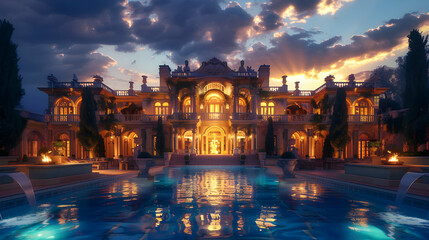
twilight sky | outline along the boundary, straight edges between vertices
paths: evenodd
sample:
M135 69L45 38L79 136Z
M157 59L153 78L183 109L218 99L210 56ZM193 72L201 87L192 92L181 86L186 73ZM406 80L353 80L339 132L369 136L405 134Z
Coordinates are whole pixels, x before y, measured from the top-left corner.
M198 68L200 62L215 56L228 62L231 68L237 68L241 59L245 59L245 64L257 69L262 63L271 65L271 85L281 85L281 75L289 75L288 83L292 89L295 81L300 81L301 90L312 90L323 84L324 76L334 74L337 82L343 80L351 73L357 74L358 80L365 75L359 72L369 71L380 65L396 67L395 59L407 52L407 35L414 28L429 34L429 1L425 0L275 0L255 1L189 0L154 0L150 1L100 0L1 0L0 5L0 17L10 21L15 27L13 39L18 45L19 62L26 94L21 103L25 109L42 114L47 105L47 96L36 88L47 85L46 76L52 73L61 81L71 81L74 72L81 81L90 81L92 76L96 74L103 76L106 84L115 89L128 89L128 81L134 81L137 89L141 86L141 74L149 75L149 85L159 85L158 66L167 63L173 70L188 58L192 69Z

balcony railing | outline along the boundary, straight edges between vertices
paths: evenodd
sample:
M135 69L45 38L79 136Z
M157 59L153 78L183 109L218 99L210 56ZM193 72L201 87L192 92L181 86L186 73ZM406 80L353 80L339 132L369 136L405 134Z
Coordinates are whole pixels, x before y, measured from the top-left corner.
M351 122L359 122L363 123L366 122L370 123L375 122L376 118L375 119L375 115L348 115L348 121Z
M257 119L257 115L253 113L237 113L233 114L233 119L236 120L253 120Z
M49 122L64 123L76 123L80 121L79 115L75 114L70 114L68 115L45 115L45 122Z
M211 113L202 113L201 116L201 120L228 120L230 118L230 114L228 113L213 112Z
M172 119L177 120L196 120L197 118L197 114L193 113L175 113L172 115Z
M152 115L132 114L115 114L115 119L116 119L120 122L128 123L131 122L153 122L157 121L160 116L163 122L167 121L167 120L170 115ZM69 115L45 115L45 122L58 123L62 123L66 124L70 123L78 123L80 120L80 116L76 114L71 114ZM101 121L105 119L107 115L98 115L97 113L96 118L97 116L97 121Z

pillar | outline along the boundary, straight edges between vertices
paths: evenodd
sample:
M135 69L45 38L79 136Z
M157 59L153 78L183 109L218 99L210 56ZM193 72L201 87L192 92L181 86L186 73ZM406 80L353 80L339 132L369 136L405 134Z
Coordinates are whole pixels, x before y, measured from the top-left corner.
M237 143L237 128L234 129L234 152L235 150L236 149L238 148Z
M179 151L179 147L178 142L179 144L178 139L178 133L179 135L177 128L175 130L175 145L174 143L175 147L175 152L178 153Z
M255 139L255 129L252 129L251 136L251 153L255 153L255 141L254 143Z
M192 149L191 153L195 154L196 153L195 148L196 150L196 143L195 145L196 141L195 136L196 130L194 127L192 130Z
M175 152L174 145L174 129L175 128L171 127L171 139L170 144L172 153L173 152Z
M146 129L146 151L152 154L153 154L153 149L152 144L153 140L152 135L152 131L150 129Z
M236 118L237 109L238 105L238 85L234 85L233 93L234 97L233 102L234 100L233 104L233 108L234 118Z
M253 88L252 91L251 99L252 103L252 112L255 117L256 115L257 107L256 94L257 96L256 89Z
M255 142L256 146L255 145L256 149L257 153L259 150L259 132L257 128L256 131L256 144Z

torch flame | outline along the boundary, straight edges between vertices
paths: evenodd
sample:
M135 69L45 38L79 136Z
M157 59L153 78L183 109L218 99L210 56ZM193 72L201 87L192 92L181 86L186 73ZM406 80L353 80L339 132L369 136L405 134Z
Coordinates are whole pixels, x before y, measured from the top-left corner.
M42 163L50 163L52 161L50 157L44 154L42 154L43 158L42 159Z
M398 155L399 154L395 154L390 158L389 158L388 162L390 162L397 163L398 161L397 157Z

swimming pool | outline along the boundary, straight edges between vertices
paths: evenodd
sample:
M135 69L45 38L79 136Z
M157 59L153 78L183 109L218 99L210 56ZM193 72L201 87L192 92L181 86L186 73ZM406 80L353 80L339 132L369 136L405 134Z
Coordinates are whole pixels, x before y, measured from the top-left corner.
M220 238L245 239L429 239L429 222L427 212L408 207L399 208L388 202L337 190L320 184L312 180L301 178L279 180L276 176L268 174L265 169L244 167L185 167L164 169L164 174L158 175L151 179L135 177L108 185L38 202L39 206L33 210L26 206L2 211L3 218L0 222L0 239L209 239Z

